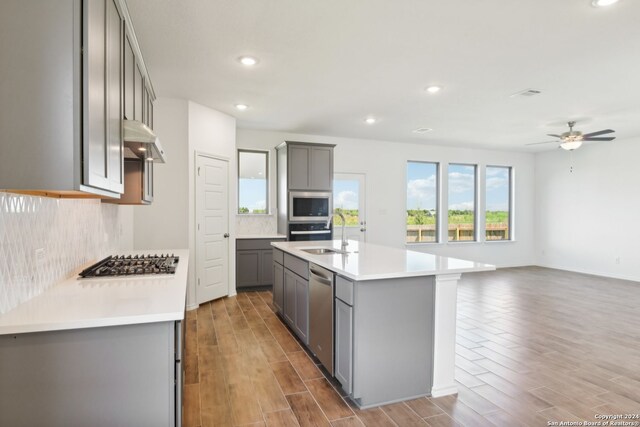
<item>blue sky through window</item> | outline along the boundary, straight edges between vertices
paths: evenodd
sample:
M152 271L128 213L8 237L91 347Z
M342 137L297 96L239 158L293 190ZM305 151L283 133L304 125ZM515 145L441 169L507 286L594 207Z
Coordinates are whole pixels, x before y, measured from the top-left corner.
M509 211L510 185L510 168L506 167L486 167L486 211Z
M448 168L448 196L449 210L469 211L473 211L475 207L475 167L470 165L450 164Z
M341 208L347 210L355 210L359 209L359 201L358 197L359 187L359 182L356 180L340 180L334 179L333 204L334 209L337 208Z
M239 207L244 207L248 208L250 213L256 210L262 210L266 209L267 190L266 179L253 179L241 178L239 181Z
M435 210L437 202L437 163L407 162L407 210L417 209L428 210Z

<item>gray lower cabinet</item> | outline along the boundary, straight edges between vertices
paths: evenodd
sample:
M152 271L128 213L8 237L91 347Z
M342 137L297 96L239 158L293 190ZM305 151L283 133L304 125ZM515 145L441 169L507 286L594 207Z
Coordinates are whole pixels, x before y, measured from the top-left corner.
M273 262L273 287L272 291L273 295L273 303L276 308L278 312L282 313L284 308L284 267L280 264L276 262Z
M284 241L284 238L280 239L238 239L236 242L236 289L260 286L269 286L273 284L273 257L272 250L270 245L272 241Z
M350 394L352 393L353 353L353 307L338 298L335 298L335 363L334 374L336 378L341 384L344 391Z
M309 288L309 284L308 280L298 275L288 268L284 268L284 309L282 313L285 320L303 342L308 344L308 309L309 305L308 300Z
M154 323L8 335L0 336L0 425L16 427L44 426L53 427L88 426L104 427L119 426L176 426L180 415L181 399L180 329L179 322Z
M260 251L255 250L253 251L244 250L236 252L236 263L237 267L236 276L236 287L239 288L245 287L258 286L260 282Z

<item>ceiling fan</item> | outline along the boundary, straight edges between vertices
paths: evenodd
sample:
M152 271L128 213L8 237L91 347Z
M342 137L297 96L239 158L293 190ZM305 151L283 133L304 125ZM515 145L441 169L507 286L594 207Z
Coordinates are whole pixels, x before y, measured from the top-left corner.
M561 134L548 134L548 136L560 139L560 148L571 151L580 147L584 141L610 141L616 138L614 137L600 137L598 136L616 132L611 129L602 130L585 134L579 131L574 131L573 128L577 122L573 121L568 121L569 131ZM546 142L530 143L525 145L536 145L557 142L555 141L544 141Z

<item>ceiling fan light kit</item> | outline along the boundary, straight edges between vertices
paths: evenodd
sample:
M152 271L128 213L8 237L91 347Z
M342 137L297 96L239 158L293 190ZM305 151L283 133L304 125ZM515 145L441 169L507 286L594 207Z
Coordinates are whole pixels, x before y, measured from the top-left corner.
M565 132L560 135L556 134L548 134L548 136L560 139L560 148L570 151L580 148L584 141L611 141L615 139L615 137L598 137L601 135L609 134L615 132L613 129L607 129L585 134L579 131L574 131L573 128L577 122L574 121L568 121L569 131ZM555 141L547 141L539 143L531 143L525 145L534 145L550 143Z
M565 150L569 151L577 149L583 144L582 140L574 140L572 141L564 142L560 144L560 147Z

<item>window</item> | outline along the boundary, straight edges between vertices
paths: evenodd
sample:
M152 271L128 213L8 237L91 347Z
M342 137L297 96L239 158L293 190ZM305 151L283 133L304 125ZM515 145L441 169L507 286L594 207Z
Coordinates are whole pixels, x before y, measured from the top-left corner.
M454 164L450 164L448 172L448 241L476 241L476 236L475 230L476 216L476 165Z
M486 241L503 240L510 240L512 235L511 224L511 193L512 167L486 166L486 204L485 219Z
M238 214L268 214L268 152L245 150L238 150Z
M353 174L353 177L347 174L335 174L333 184L333 203L334 213L340 212L345 216L346 222L346 226L356 227L360 225L362 214L360 210L361 206L361 183L363 179L360 175ZM335 226L342 226L342 220L338 215L333 218Z
M407 165L407 197L406 242L412 243L425 242L438 242L438 193L439 183L438 172L439 166L437 163L408 161Z

